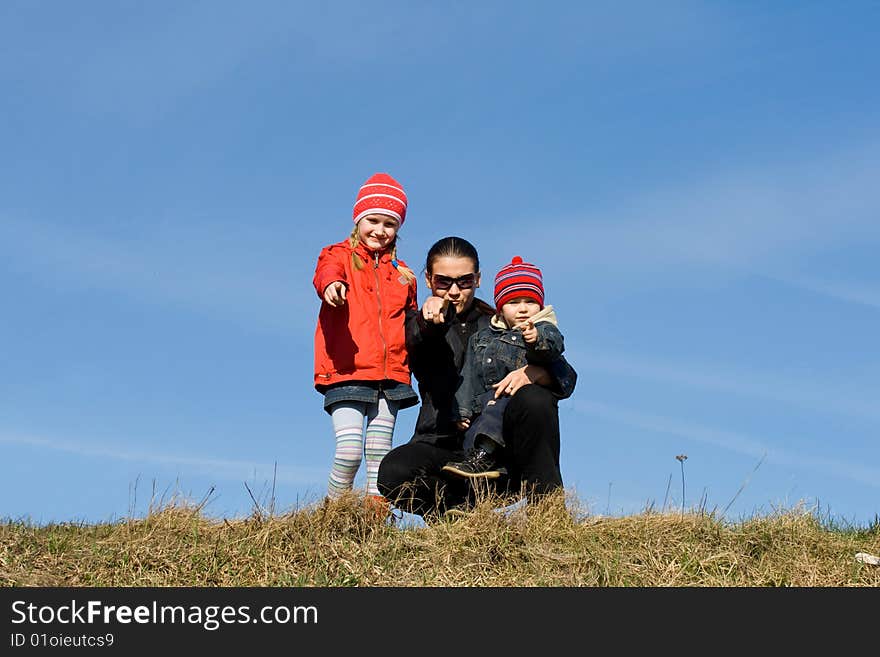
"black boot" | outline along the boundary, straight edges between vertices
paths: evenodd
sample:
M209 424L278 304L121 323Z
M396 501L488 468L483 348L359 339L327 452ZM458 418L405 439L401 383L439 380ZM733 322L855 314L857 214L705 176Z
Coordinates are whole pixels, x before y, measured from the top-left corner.
M481 445L477 445L468 452L463 460L458 462L450 462L443 466L442 471L451 473L461 477L476 479L480 478L487 479L496 479L507 473L505 468L497 465L494 453Z

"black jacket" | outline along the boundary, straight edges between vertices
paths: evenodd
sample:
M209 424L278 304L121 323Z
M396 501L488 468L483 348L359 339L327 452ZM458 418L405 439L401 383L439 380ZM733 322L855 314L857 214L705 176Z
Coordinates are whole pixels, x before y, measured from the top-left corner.
M406 312L406 342L411 370L417 380L421 404L412 442L422 441L457 449L462 446L463 434L455 425L458 415L455 393L461 381L461 372L470 336L479 330L490 326L490 320L494 312L490 305L476 298L470 309L461 317L457 316L454 306L449 305L444 324L426 324L420 310ZM560 358L546 367L557 383L550 389L558 399L567 398L573 393L578 375L564 358Z

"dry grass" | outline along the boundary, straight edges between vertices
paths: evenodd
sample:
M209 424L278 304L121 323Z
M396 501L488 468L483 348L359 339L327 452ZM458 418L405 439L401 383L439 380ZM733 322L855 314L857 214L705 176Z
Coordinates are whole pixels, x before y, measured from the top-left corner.
M485 501L469 514L405 530L373 520L354 496L269 517L257 510L250 518L220 521L204 517L196 506L174 502L142 518L101 525L57 524L40 527L11 520L0 526L0 585L5 586L509 586L671 586L810 586L880 586L880 568L858 563L853 557L858 551L880 554L880 527L840 529L827 526L808 513L795 510L734 523L722 522L707 513L645 513L624 517L599 517L586 514L560 496L504 512L492 510L497 500Z

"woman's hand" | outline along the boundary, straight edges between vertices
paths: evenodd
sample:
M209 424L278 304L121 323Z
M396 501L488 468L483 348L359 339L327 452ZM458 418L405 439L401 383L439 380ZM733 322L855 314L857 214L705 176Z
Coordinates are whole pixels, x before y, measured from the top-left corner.
M495 399L505 395L513 396L521 387L531 384L545 385L549 385L552 380L546 369L540 366L530 364L511 372L495 385Z
M341 281L334 281L327 285L324 290L323 295L324 300L332 307L340 307L344 305L346 301L346 285Z
M459 431L465 431L469 428L471 423L469 419L463 419L456 421L456 425Z
M440 298L435 296L430 296L424 303L421 310L424 319L426 323L440 324L445 322L445 314L449 304L449 299Z

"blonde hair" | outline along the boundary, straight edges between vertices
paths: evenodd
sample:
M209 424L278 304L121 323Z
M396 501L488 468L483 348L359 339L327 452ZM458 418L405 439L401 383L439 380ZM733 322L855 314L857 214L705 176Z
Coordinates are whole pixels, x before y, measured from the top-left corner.
M397 263L397 238L396 234L393 240L390 254L395 267L404 277L408 283L413 283L416 279L414 272L406 266ZM356 224L349 237L349 243L354 250L361 242L359 236L358 229ZM365 265L363 261L357 253L352 251L352 264L355 270L362 270Z

